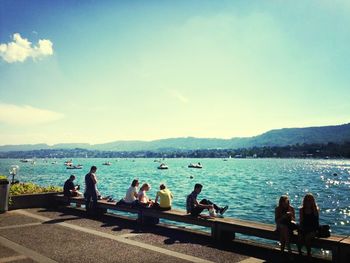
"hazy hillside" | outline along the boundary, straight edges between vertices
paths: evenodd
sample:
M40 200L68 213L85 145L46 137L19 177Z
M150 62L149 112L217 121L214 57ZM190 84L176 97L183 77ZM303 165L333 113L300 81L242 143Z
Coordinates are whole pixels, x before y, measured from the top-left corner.
M307 144L318 143L325 144L329 142L340 143L350 140L350 123L345 125L300 128L288 128L272 130L257 136L246 138L218 139L214 138L196 138L192 137L163 139L151 141L118 141L109 143L92 145L83 143L71 144L57 144L49 147L47 144L21 145L10 145L0 146L0 151L21 151L45 149L70 149L79 148L92 150L109 151L153 151L171 149L189 150L196 149L231 149L267 146L279 146L300 144L307 143Z
M341 143L346 141L350 141L350 124L343 124L345 125L329 126L318 127L300 128L289 128L272 130L256 137L252 137L249 141L249 146L279 146L308 143L326 143L330 142L337 143Z

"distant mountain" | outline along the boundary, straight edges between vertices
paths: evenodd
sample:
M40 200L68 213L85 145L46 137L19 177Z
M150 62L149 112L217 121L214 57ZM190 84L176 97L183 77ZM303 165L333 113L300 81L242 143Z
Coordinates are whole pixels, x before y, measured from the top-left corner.
M339 125L333 126L311 127L305 128L288 128L272 130L265 133L261 135L253 137L249 139L249 146L281 146L307 143L308 144L316 143L321 144L325 144L329 142L336 143L342 143L350 140L350 123L348 124Z
M51 146L46 144L20 145L10 145L0 146L0 151L22 151L46 149L71 149L78 148L91 150L110 151L139 151L178 150L214 149L229 149L246 148L268 146L280 146L300 144L310 144L314 143L321 144L325 144L330 142L335 143L342 143L350 140L350 123L341 125L303 128L293 128L275 129L254 137L225 139L209 138L196 138L192 137L163 139L150 141L119 141L108 143L91 145L83 143L71 144L58 144Z

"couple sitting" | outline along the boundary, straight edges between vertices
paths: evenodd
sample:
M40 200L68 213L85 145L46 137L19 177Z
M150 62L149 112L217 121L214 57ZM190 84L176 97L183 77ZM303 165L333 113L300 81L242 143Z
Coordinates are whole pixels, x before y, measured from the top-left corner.
M295 221L295 210L290 204L288 196L284 195L280 197L278 205L275 209L275 219L280 237L281 251L284 251L286 245L289 252L291 252L290 241L292 235L294 230L298 230L298 243L297 243L299 254L302 254L302 246L305 245L307 250L307 254L310 258L311 254L311 248L312 240L318 235L319 227L319 208L314 197L310 192L304 196L299 212L299 225Z
M137 179L133 179L131 186L128 188L125 198L121 200L116 204L121 204L138 205L142 207L149 208L156 208L163 211L171 209L171 205L173 197L171 191L163 184L160 185L160 189L157 193L155 201L149 199L146 192L150 190L151 186L147 183L144 183L138 192L139 181ZM159 204L158 202L159 199Z

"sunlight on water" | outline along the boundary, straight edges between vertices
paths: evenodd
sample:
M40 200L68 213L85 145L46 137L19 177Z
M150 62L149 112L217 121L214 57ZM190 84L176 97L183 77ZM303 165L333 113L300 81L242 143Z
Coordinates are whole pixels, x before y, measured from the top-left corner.
M333 233L345 234L349 232L350 208L349 192L350 188L350 160L322 160L300 159L231 159L227 161L220 159L166 159L169 170L159 170L155 167L160 164L152 159L75 159L73 163L85 165L82 170L67 170L63 164L65 160L56 158L57 163L52 165L53 159L37 160L35 165L28 163L21 163L17 160L0 159L0 174L7 174L9 166L13 164L21 165L17 179L21 181L30 181L43 185L62 185L72 172L77 176L76 183L84 185L84 176L88 171L91 165L97 165L98 188L105 195L112 195L116 199L122 198L125 192L133 178L139 178L141 182L149 182L153 186L148 196L154 197L160 183L166 183L175 196L173 207L184 209L186 196L191 192L195 183L200 183L204 185L203 191L198 198L208 198L221 205L229 204L230 208L225 214L228 216L274 224L274 208L280 195L288 194L297 213L303 197L308 192L313 192L321 209L320 224L330 224ZM203 163L203 169L191 169L186 166L193 162L199 162ZM113 162L109 167L101 164L107 161Z

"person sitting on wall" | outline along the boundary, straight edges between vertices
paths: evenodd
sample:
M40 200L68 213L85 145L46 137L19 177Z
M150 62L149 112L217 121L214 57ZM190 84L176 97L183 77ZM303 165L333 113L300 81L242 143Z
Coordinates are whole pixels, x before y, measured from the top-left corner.
M294 208L290 205L289 197L286 195L282 195L279 199L278 206L276 206L275 211L275 217L276 227L279 234L280 242L280 248L282 253L287 245L288 252L291 252L290 241L290 239L293 233L293 230L297 230L297 226L295 220L295 212Z
M138 195L138 189L139 183L138 179L134 179L131 184L129 188L127 190L124 198L123 198L117 202L117 205L133 205L137 201Z
M79 185L75 186L74 181L77 178L73 175L72 175L65 181L64 186L64 196L69 197L83 196L82 195L82 194L80 191L79 193L80 187Z
M173 197L173 195L169 189L163 184L161 184L160 187L160 191L158 191L155 199L155 203L159 210L165 211L171 209L171 205ZM159 206L158 203L158 198L159 200Z
M317 236L317 232L319 228L319 210L314 197L311 193L307 193L303 199L302 206L299 211L300 221L299 240L298 244L298 248L299 254L303 254L301 249L304 244L307 250L307 256L311 258L311 244L313 239Z
M138 204L143 207L150 208L148 207L153 207L154 203L147 195L146 192L150 190L151 188L150 184L146 183L144 183L141 187L138 194Z
M209 200L205 199L203 199L199 202L197 201L197 197L200 193L202 189L203 186L200 184L195 184L193 192L187 196L186 203L187 213L190 214L195 217L199 216L202 211L206 209L209 211L211 216L215 216L218 212L221 216L225 213L228 208L228 206L222 207L220 207L215 204Z

